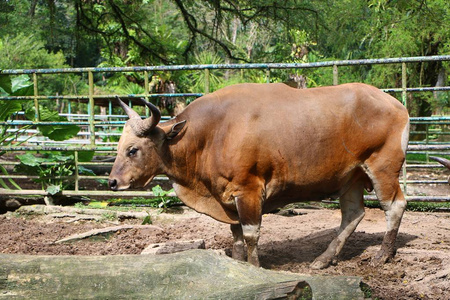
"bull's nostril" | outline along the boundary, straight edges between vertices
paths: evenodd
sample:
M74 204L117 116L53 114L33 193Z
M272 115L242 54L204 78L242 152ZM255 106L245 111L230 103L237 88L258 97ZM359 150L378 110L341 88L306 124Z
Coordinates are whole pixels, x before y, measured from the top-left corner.
M117 190L118 186L117 188L117 180L115 179L110 179L108 182L109 186L111 190Z

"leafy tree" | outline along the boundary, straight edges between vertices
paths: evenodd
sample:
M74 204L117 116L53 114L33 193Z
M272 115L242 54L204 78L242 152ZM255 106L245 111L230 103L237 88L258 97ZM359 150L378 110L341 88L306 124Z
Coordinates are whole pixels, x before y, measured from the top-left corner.
M54 53L49 52L45 47L45 43L33 34L27 35L21 33L15 36L7 35L0 39L0 69L14 69L19 67L23 69L46 68L61 68L65 66L65 59L64 55L61 51Z
M23 40L30 36L50 53L64 57L65 63L71 66L116 66L196 63L199 56L209 53L225 63L244 62L307 62L329 60L449 54L450 50L450 32L447 28L450 21L450 2L443 0L356 0L334 1L260 0L256 1L242 0L184 0L146 0L130 1L108 0L94 1L72 0L55 0L39 1L12 0L1 2L0 21L5 25L0 27L0 34L3 38ZM343 67L339 70L340 82L355 81L371 82L380 87L401 86L401 73L398 65ZM447 81L450 68L449 63L408 64L408 86L431 86ZM448 92L438 99L431 94L412 95L410 102L413 115L429 115L436 106L448 105ZM223 84L245 80L265 81L264 74L256 71L228 71L223 73ZM309 86L332 84L330 69L295 71L307 77ZM141 86L144 80L141 75L127 75L117 78L104 74L109 89L125 89L130 81ZM174 74L170 77L183 90L193 89L195 75L187 76ZM271 81L284 81L292 73L284 71L276 71L271 74ZM15 67L25 66L25 64L11 64ZM27 28L27 34L23 33L23 28Z

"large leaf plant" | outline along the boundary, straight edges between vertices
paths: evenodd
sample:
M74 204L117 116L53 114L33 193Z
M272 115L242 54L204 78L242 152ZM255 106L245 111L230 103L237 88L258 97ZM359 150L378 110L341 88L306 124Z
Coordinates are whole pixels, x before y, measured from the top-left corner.
M70 186L70 181L67 177L73 175L75 171L74 153L50 152L42 153L38 156L30 152L25 154L15 156L21 162L16 168L17 171L22 171L29 175L38 176L34 181L40 183L43 189L53 195ZM29 96L33 94L33 84L27 75L14 76L0 75L0 96ZM0 100L0 121L5 122L20 111L25 110L25 118L34 121L36 117L35 107L26 100ZM38 125L37 128L41 135L56 141L61 141L69 139L77 134L81 128L75 125L50 124L52 125ZM25 141L18 142L15 138L23 133L33 125L26 125L17 130L8 130L9 124L0 125L0 145L19 145ZM40 105L39 108L39 120L43 122L67 122L67 118L59 116L58 113ZM0 186L7 189L11 186L16 189L20 189L19 185L11 178L8 179L9 185L0 177ZM93 151L79 156L83 161L88 161L92 159ZM78 172L92 174L92 172L82 167L78 167ZM6 175L8 174L6 168L0 165L0 172ZM0 151L0 157L6 152ZM35 135L30 135L27 140Z

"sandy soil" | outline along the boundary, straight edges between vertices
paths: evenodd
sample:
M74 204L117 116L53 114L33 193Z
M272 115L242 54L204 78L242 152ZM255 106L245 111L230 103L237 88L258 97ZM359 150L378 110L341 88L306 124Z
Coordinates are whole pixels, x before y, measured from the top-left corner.
M363 281L371 290L370 294L371 298L388 299L450 299L450 213L432 213L406 212L397 243L398 251L394 260L380 268L373 268L368 265L370 256L374 254L381 243L385 226L384 213L377 209L367 209L365 217L345 246L337 264L326 269L318 271L309 269L309 265L327 246L333 237L340 222L340 210L310 209L303 208L295 211L301 215L284 215L274 214L264 215L259 250L262 267L269 269L311 274L356 275L363 277ZM111 220L70 222L72 218L62 218L50 215L42 216L21 215L10 212L0 216L0 253L7 253L65 255L96 255L139 254L148 244L180 240L204 239L208 249L221 249L230 255L232 244L232 238L228 225L220 223L206 216L191 211L183 214L173 214L173 217L158 218L152 223L165 230L132 229L118 232L107 238L84 240L67 244L54 244L55 241L73 234L84 232L96 228L112 226ZM131 223L140 224L139 220L126 220L120 223Z

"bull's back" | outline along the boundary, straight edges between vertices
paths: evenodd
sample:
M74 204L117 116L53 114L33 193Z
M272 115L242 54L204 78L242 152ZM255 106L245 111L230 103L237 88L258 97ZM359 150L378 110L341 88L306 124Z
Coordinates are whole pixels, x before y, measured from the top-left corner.
M371 86L360 84L348 84L335 87L329 87L300 90L291 88L283 84L244 84L227 87L214 93L203 103L203 115L197 117L199 126L212 133L207 138L214 141L210 145L233 153L233 157L242 150L270 154L281 152L298 157L302 153L311 154L308 149L317 150L345 144L347 152L354 150L354 154L368 147L376 147L385 142L387 136L403 129L404 124L408 122L408 116L406 110L399 101ZM322 153L329 154L325 150L313 153L316 158ZM290 156L291 162L295 158Z

